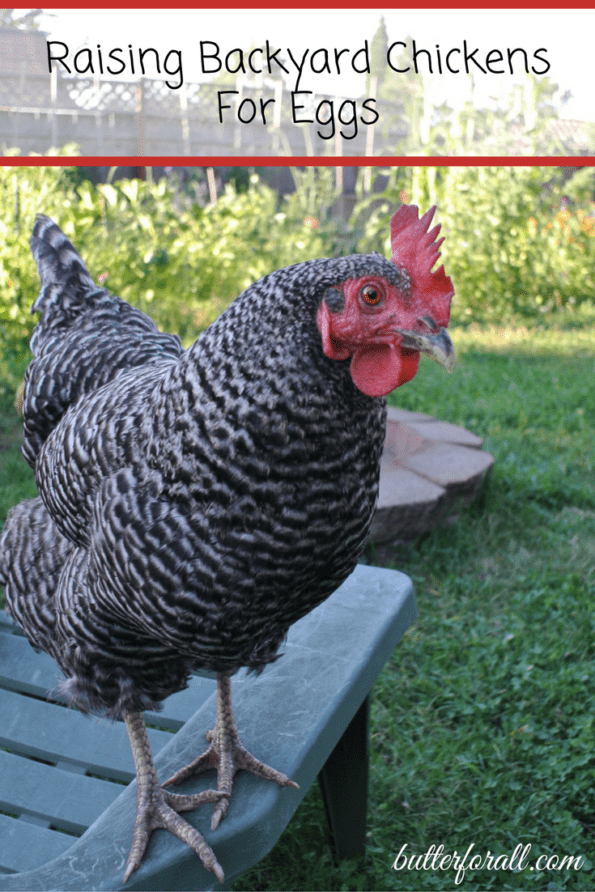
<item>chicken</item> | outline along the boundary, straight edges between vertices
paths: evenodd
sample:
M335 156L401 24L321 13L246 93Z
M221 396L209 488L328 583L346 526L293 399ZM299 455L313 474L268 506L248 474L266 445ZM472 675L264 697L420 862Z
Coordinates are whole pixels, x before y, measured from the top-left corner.
M77 252L59 228L44 216L37 219L31 244L42 286L32 310L41 313L31 344L35 357L27 372L23 397L25 459L33 466L40 495L11 509L0 542L0 580L6 587L8 609L33 646L51 654L65 674L58 693L80 709L125 720L137 775L137 816L124 880L139 866L153 830L162 826L186 842L221 880L223 872L206 840L178 814L206 802L214 804L212 828L226 815L235 772L243 768L286 787L295 783L246 752L238 737L231 707L230 678L241 666L258 672L275 659L289 626L329 596L351 574L362 552L375 508L385 428L385 395L414 377L423 351L451 370L455 354L446 331L453 288L442 267L433 272L439 254L438 225L429 231L435 207L418 220L417 207L402 206L391 220L392 260L373 254L308 261L274 272L247 288L187 351L176 337L160 333L145 315L95 285ZM165 784L216 767L218 787L189 797L164 790L157 778L141 713L186 685L191 671L217 672L217 715L207 751Z

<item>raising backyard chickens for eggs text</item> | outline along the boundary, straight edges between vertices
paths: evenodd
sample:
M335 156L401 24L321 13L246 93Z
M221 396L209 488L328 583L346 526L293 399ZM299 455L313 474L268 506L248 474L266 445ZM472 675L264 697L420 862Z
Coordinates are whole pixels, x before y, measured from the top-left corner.
M306 87L314 86L314 75L372 74L370 45L367 39L359 49L321 47L293 53L291 47L274 49L267 39L263 45L247 50L240 48L224 49L214 40L200 40L197 45L196 61L202 75L230 74L284 76L291 91L288 99L280 94L266 98L241 97L238 90L224 89L217 92L218 123L260 124L267 126L281 121L281 102L289 103L292 124L317 124L321 129L316 132L323 139L332 139L338 131L347 140L355 138L361 126L374 125L379 119L375 96L356 100L322 98ZM464 39L458 45L446 47L436 44L432 47L414 39L392 42L386 53L387 73L426 75L441 74L511 75L521 72L544 75L551 70L547 48L475 46ZM153 47L136 47L129 43L126 47L85 47L72 53L65 41L49 40L47 44L48 69L83 75L138 76L166 75L165 85L174 91L184 84L182 51L174 48L163 54Z

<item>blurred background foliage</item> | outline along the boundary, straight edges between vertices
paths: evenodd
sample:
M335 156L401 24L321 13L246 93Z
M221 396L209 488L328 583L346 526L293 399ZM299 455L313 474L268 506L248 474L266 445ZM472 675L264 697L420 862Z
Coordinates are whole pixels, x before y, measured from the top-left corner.
M414 203L424 210L434 204L438 206L437 222L442 223L442 260L455 285L456 294L453 306L453 321L512 321L515 316L534 318L558 310L592 309L595 292L595 168L479 167L436 167L391 169L382 196L361 197L354 210L354 226L362 229L359 250L389 250L388 216L401 201Z
M36 212L50 215L74 241L94 277L107 288L149 313L164 330L179 332L187 345L249 284L274 269L311 258L377 250L389 256L389 218L402 202L416 203L422 211L436 203L444 241L441 257L456 287L453 322L509 322L594 311L595 284L595 168L490 167L400 167L357 170L353 194L346 200L342 169L323 166L292 170L296 190L282 197L251 169L232 171L226 185L208 193L204 169L171 170L154 182L149 169L145 178L92 183L80 168L55 166L0 167L0 378L12 386L18 383L29 358L28 343L34 323L29 311L38 289L38 278L28 244Z

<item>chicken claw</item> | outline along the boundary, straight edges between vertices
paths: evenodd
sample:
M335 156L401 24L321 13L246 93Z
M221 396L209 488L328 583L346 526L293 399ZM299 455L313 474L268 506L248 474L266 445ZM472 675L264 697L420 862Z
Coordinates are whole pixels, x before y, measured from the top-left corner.
M208 790L192 795L177 795L164 790L159 783L151 753L143 713L129 713L124 716L132 749L137 779L137 811L132 844L125 869L124 884L140 865L153 831L160 828L167 830L187 844L200 858L205 868L212 871L220 882L224 881L223 871L213 851L198 831L180 817L179 812L189 811L204 803L217 803L230 797L226 791Z
M217 715L214 729L207 731L206 736L210 745L202 755L178 771L164 783L164 785L177 784L188 778L202 773L211 768L217 768L218 791L227 794L227 798L221 798L214 807L210 829L215 830L227 813L235 774L242 769L246 770L259 777L276 782L280 786L289 786L299 789L298 784L282 773L272 768L254 757L241 743L234 720L231 699L231 686L229 676L218 674L217 679Z

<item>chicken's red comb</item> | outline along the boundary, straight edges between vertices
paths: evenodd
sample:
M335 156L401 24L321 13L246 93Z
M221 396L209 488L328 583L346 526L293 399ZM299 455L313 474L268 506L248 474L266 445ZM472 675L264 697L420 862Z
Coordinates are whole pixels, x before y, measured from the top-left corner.
M418 207L414 205L402 205L391 219L391 235L392 261L399 266L404 267L411 281L411 290L421 290L430 305L433 317L439 325L448 325L450 303L454 290L451 279L445 274L444 265L432 273L432 269L440 255L439 249L445 238L436 240L441 228L439 224L429 231L428 230L436 210L436 205L427 211L422 217L418 219Z

